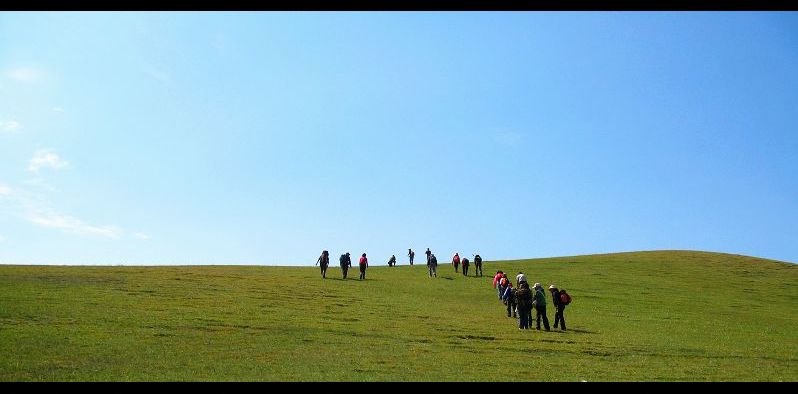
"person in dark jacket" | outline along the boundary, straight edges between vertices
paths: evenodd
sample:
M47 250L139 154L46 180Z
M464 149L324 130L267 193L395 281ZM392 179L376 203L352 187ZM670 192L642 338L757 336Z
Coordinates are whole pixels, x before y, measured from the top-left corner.
M530 329L531 311L533 299L532 294L527 283L525 282L516 290L515 295L519 319L519 329Z
M427 265L429 266L430 263L430 259L432 254L429 248L428 247L425 253L427 260Z
M347 278L348 269L351 267L351 262L350 253L348 252L346 253L341 255L339 259L339 261L341 268L343 276L343 280Z
M515 296L517 289L513 288L512 286L508 286L505 292L504 297L506 301L507 307L507 317L517 317L517 301Z
M557 315L555 315L555 321L554 327L557 328L557 322L556 318L559 316L560 327L562 331L566 331L566 326L564 316L564 310L569 303L571 302L571 298L565 289L560 289L557 299Z
M363 253L359 261L360 277L361 280L365 280L366 270L368 266L368 260L366 256L366 253Z
M462 265L462 272L464 276L467 276L470 263L468 259L467 258L463 258L461 263Z
M395 255L392 255L388 262L388 265L389 267L397 265L396 264L396 259Z
M475 270L475 276L477 276L477 274L481 277L483 276L482 271L482 260L481 256L477 254L477 255L474 256Z
M555 317L553 327L558 329L558 325L561 321L562 330L565 331L565 321L562 313L563 313L565 305L560 302L560 292L557 287L552 284L549 288L552 298L553 304L555 308Z
M408 249L408 253L409 261L410 266L413 266L414 257L415 253L411 250L413 249Z
M429 276L432 277L437 277L437 259L434 254L430 254L428 261Z
M329 264L329 252L326 250L324 250L321 255L317 260L316 265L320 264L321 272L323 278L326 278L326 271Z
M549 322L546 313L546 307L545 292L540 283L536 283L534 287L534 301L536 313L537 330L540 330L541 317L542 318L546 331L550 331Z

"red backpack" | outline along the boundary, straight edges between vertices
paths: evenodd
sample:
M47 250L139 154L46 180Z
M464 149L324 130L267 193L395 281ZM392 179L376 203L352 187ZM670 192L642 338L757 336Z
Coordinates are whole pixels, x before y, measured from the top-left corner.
M567 305L571 303L571 298L567 293L561 292L560 295L560 303L564 305Z

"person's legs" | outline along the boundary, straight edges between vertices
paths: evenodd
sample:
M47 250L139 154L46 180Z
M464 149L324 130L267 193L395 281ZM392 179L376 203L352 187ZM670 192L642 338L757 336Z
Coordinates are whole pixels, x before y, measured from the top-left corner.
M536 316L536 329L539 330L540 330L541 317L540 308L537 306L535 306Z
M522 322L522 327L525 329L529 329L530 325L531 311L529 308L522 310L520 319Z
M564 313L565 305L561 305L558 307L560 318L560 322L561 330L565 331L566 329L566 325L564 317Z
M550 331L549 321L548 320L545 306L538 308L537 309L538 316L537 323L537 328L540 329L540 324L541 316L543 321L545 330Z
M431 264L428 264L429 277L431 278L432 276L433 269Z
M557 328L557 325L560 321L560 308L558 305L556 309L554 309L554 328Z

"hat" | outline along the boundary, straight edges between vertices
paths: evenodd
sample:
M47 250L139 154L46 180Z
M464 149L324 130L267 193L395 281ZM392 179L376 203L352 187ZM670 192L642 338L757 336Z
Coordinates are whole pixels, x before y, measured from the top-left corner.
M556 289L556 288L553 284L549 286L550 291L552 289Z
M541 284L539 283L535 283L534 286L534 288L540 288L541 286Z

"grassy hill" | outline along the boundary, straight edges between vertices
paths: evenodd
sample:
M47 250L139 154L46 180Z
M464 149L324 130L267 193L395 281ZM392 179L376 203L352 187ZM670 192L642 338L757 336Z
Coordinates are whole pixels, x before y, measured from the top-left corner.
M369 268L366 281L358 281L356 268L344 282L337 265L332 266L323 281L316 267L213 266L135 267L0 266L0 381L189 380L302 381L460 381L531 380L558 381L798 381L798 265L743 256L689 251L656 251L510 261L485 262L482 279L454 274L452 265L440 264L438 279L428 279L425 265ZM552 283L568 290L575 299L566 311L569 332L519 331L516 319L508 318L490 283L497 268L512 273L523 270L531 282ZM551 324L555 313L550 304L547 311Z

